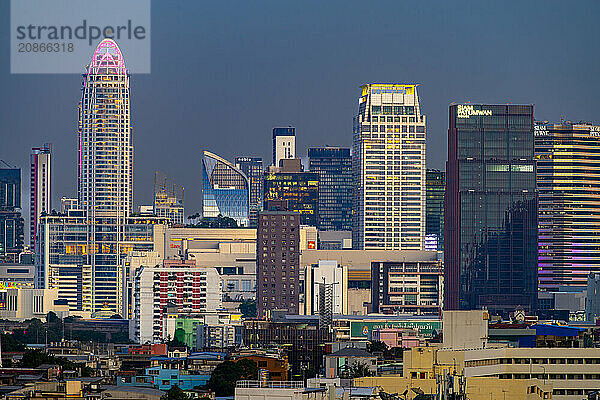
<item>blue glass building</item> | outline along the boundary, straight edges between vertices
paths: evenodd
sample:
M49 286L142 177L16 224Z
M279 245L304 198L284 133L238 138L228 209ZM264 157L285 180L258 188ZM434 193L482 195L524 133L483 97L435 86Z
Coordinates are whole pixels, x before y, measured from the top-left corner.
M250 192L249 181L247 177L242 171L226 160L208 151L203 151L203 218L215 218L220 215L234 219L238 224L238 226L249 226L249 196Z
M17 168L0 168L0 263L5 262L17 262L19 253L23 251L24 245L24 221L21 214L21 171Z
M323 147L322 148L308 148L309 168L310 172L315 172L319 174L318 211L319 220L318 225L319 230L352 231L352 210L353 194L352 161L349 148Z

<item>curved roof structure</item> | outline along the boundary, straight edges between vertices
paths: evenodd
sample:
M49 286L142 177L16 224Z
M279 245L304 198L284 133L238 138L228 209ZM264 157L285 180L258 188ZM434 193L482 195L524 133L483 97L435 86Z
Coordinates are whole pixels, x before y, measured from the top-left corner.
M119 74L123 75L127 73L122 53L116 42L112 39L106 38L100 42L95 51L88 69L88 74Z
M215 217L221 215L235 219L240 226L248 226L249 222L249 180L243 172L228 161L208 151L203 151L203 217Z

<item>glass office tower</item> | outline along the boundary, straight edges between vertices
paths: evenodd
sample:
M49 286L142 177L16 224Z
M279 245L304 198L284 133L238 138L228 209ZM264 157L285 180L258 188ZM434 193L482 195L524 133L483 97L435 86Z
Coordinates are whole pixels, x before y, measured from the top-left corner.
M319 174L312 172L266 172L264 179L264 198L263 209L268 210L270 205L275 204L284 205L280 208L283 210L296 212L300 214L300 224L312 226L316 227L319 220L318 212L319 180Z
M353 177L354 181L353 222L353 248L359 249L422 250L425 232L425 172L426 118L421 113L416 84L379 84L375 83L363 85L353 129Z
M428 169L426 173L426 227L425 250L436 251L443 251L444 247L444 203L445 181L445 172L433 169Z
M249 227L249 182L244 173L228 161L208 151L203 151L203 217L208 218L215 218L220 215L234 219L239 226Z
M533 113L533 105L467 105L450 105L445 218L445 309L476 309L485 307L494 312L505 314L519 306L527 310L535 310L537 301L537 205L535 175Z
M6 262L11 263L18 262L18 257L24 248L24 221L21 214L21 170L17 168L0 168L0 263Z
M310 172L315 172L319 174L318 214L319 216L318 229L323 231L334 230L352 231L352 202L353 196L352 163L349 148L324 147L324 148L308 148L309 168Z
M582 290L586 289L589 272L600 273L600 127L582 123L538 123L535 127L535 147L537 166L537 183L539 199L539 239L538 276L540 289L555 290L565 286Z
M263 160L259 157L236 157L235 161L236 167L242 171L245 174L249 181L250 191L250 227L257 227L258 217L258 212L262 210L263 200Z

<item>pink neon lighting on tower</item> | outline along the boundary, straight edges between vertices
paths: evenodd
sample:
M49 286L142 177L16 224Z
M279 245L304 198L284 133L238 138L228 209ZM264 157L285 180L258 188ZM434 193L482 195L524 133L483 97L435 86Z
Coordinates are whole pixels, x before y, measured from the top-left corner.
M88 69L88 74L97 74L101 73L108 74L125 74L127 73L122 52L115 41L107 38L100 42L95 51ZM99 70L104 69L104 72Z

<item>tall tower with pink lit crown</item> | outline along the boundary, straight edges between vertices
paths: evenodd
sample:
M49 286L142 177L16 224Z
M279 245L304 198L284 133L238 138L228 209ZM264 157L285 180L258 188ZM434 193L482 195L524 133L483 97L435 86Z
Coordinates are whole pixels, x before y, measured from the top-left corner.
M133 208L133 149L130 106L130 77L125 65L123 56L117 44L111 39L103 39L97 47L83 77L81 101L79 105L79 130L78 189L79 205L87 217L88 233L88 244L85 250L92 269L92 308L94 312L117 312L120 301L120 259L124 252L120 244L124 238L125 224Z

